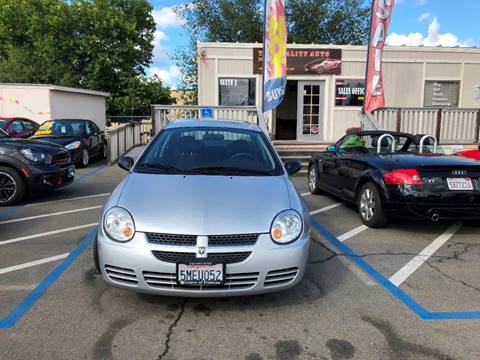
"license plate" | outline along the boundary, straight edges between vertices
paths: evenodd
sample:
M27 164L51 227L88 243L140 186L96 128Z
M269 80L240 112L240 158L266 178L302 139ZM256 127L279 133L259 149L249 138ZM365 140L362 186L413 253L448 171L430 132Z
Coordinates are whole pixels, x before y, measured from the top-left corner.
M200 263L190 263L188 264L177 264L177 281L180 285L191 286L213 286L222 285L224 282L224 264Z
M472 179L468 178L447 178L447 181L449 190L456 191L474 191Z

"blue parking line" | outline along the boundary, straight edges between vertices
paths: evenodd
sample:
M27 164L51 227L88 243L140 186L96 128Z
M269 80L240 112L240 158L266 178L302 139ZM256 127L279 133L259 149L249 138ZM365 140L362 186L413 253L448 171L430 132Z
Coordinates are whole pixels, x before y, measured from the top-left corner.
M38 301L63 274L73 263L90 245L95 238L97 229L95 229L90 232L68 256L58 265L37 285L35 289L31 291L28 296L10 312L4 319L0 321L0 329L7 329L15 326L17 322L23 318Z
M375 280L378 284L382 286L396 298L423 320L471 320L480 319L480 311L452 312L431 312L427 310L399 288L392 283L374 268L367 263L364 259L360 257L350 248L337 239L334 235L312 218L311 221L313 227L317 230L329 241Z
M24 206L15 206L3 211L0 211L0 217L7 216L23 207Z

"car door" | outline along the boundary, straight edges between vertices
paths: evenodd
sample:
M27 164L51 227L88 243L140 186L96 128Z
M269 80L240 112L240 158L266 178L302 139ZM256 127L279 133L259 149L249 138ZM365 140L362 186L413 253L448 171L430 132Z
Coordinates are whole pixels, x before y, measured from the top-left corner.
M8 128L8 133L12 136L19 138L26 137L25 134L25 130L23 126L23 122L21 120L17 119L15 119L15 120L11 122Z

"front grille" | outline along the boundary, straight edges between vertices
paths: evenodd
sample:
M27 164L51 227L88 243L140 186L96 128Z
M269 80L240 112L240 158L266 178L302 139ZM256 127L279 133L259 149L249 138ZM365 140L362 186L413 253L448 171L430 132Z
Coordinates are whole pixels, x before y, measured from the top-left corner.
M153 243L169 245L180 245L195 246L196 242L197 236L193 235L185 235L169 234L147 233L147 238L149 242Z
M105 271L108 276L112 281L128 285L137 285L138 283L137 277L134 270L107 265L105 265Z
M223 285L203 287L181 286L176 281L176 274L172 273L143 272L145 282L149 287L157 289L183 289L191 291L220 290L247 289L255 286L258 280L259 273L227 273L225 277L225 282Z
M214 235L208 236L208 244L211 246L221 246L244 245L253 245L258 241L259 234L240 234L236 235ZM149 242L159 244L172 245L195 246L197 237L198 236L192 235L164 234L154 233L146 233Z
M245 260L250 256L251 252L229 252L227 253L214 253L208 254L208 258L200 260L215 263L219 263L230 264L237 263L241 262ZM190 262L199 260L194 253L169 252L165 251L152 251L153 255L158 259L165 262L172 263Z
M292 268L284 269L280 270L276 270L268 272L264 282L264 287L278 286L288 284L294 280L298 273L298 267L294 267Z
M69 165L71 161L70 154L67 152L61 152L63 153L58 153L53 156L51 161L51 165L60 167L62 166Z

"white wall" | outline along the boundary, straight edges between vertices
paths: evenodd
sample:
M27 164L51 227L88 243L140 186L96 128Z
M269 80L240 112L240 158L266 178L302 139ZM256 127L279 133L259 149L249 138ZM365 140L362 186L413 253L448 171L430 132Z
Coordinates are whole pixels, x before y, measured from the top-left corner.
M90 95L77 93L73 93L61 91L51 90L52 118L60 119L64 118L87 119L94 121L101 130L104 130L106 126L106 117L105 98L102 96Z
M37 88L17 86L0 86L0 116L5 117L20 117L30 119L40 124L51 118L51 111L48 88Z

